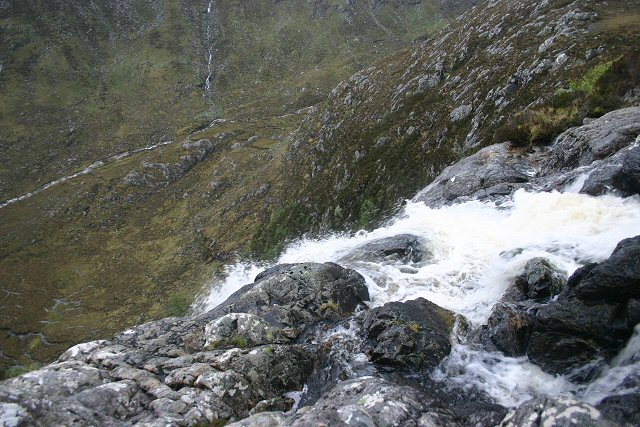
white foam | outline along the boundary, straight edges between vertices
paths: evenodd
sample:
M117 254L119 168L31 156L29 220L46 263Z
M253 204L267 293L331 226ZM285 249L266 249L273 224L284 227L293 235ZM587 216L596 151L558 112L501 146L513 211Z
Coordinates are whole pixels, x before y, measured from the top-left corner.
M320 239L303 239L289 246L276 262L281 263L333 261L357 270L365 277L373 304L380 305L390 301L403 301L423 297L443 307L464 315L476 326L484 323L509 284L531 258L541 256L548 258L568 275L585 263L602 261L608 257L620 240L640 234L640 200L637 196L624 199L612 196L593 197L588 195L565 192L530 193L519 189L509 204L497 205L475 201L437 208L430 208L419 202L408 202L402 213L389 224L370 232L361 231L352 235L335 235ZM614 367L608 371L609 376L587 391L581 390L566 379L547 374L524 358L510 358L500 354L477 350L464 345L457 345L439 371L439 376L462 386L475 386L505 406L514 406L534 396L555 396L581 393L593 402L617 387ZM434 257L430 262L408 265L400 263L343 261L344 257L357 247L372 240L408 233L426 238ZM244 284L251 283L261 266L241 263L227 268L227 279L213 284L210 293L201 302L199 310L204 311L212 308ZM626 370L639 368L628 363L617 367Z
M577 387L562 377L550 375L528 361L526 357L514 358L505 356L501 353L476 350L469 346L463 345L455 345L451 353L434 374L435 380L452 382L464 389L475 388L484 392L493 397L497 403L507 407L514 407L536 396L569 396Z

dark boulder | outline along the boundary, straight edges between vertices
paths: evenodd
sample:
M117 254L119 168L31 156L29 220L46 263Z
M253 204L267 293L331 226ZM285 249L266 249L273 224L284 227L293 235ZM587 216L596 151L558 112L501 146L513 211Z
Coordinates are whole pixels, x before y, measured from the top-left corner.
M640 317L640 305L637 299L640 287L640 235L620 242L609 259L597 264L590 264L576 271L569 281L557 300L540 307L535 314L527 352L531 360L549 372L565 374L577 368L600 359L609 360L620 351L632 334L635 325Z
M547 262L541 259L531 260L502 299L494 308L486 324L471 337L471 341L483 344L488 349L501 351L508 356L527 356L546 371L556 374L569 374L574 381L583 382L592 378L604 362L610 360L621 350L632 335L634 326L640 321L640 236L621 241L608 259L598 264L593 263L576 270L563 287L564 277Z
M405 302L392 302L373 309L366 313L363 324L363 328L366 338L364 346L364 351L374 363L385 365L403 366L415 369L431 369L438 365L442 359L448 355L451 349L450 337L455 320L454 314L422 298Z
M602 400L597 406L597 407L605 417L620 426L633 427L640 425L640 393L633 393L629 394L614 396L610 396Z
M598 304L603 302L616 303L626 301L631 298L640 298L640 236L626 239L618 243L610 258L594 267L588 272L581 279L571 290L571 294L585 302Z
M487 324L482 327L480 331L480 342L487 343L486 336L491 340L489 348L494 347L508 356L517 357L525 355L527 350L531 333L533 320L529 314L521 307L512 304L502 303L498 303L494 308L488 320Z
M526 263L523 273L516 277L512 286L506 292L502 299L504 301L522 301L530 299L538 301L544 301L560 293L567 280L566 275L561 271L547 259L538 257L530 260Z
M391 237L378 239L367 243L354 249L351 253L344 257L343 260L348 261L380 262L391 261L400 261L406 263L417 263L431 258L427 240L421 237L409 234L401 234Z
M614 186L621 192L623 196L627 196L635 194L640 194L640 147L637 146L627 152L623 160L622 166L619 172L614 175L613 180Z

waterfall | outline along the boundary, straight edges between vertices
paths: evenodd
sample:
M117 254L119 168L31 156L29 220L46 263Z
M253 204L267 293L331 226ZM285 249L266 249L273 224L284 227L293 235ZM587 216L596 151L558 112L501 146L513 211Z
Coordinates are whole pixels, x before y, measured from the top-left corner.
M277 263L314 262L334 262L355 269L365 277L374 307L392 301L405 301L422 297L466 317L474 327L483 324L513 278L521 272L526 262L533 257L545 257L569 275L586 263L604 261L621 239L640 234L640 199L636 196L625 199L609 195L594 197L572 192L570 187L563 192L529 192L522 190L515 192L510 201L502 204L474 201L434 208L417 201L409 201L402 212L387 225L372 231L329 236L321 239L302 239L290 245L278 259ZM498 403L512 407L535 396L573 395L594 401L606 394L615 384L617 371L631 369L629 359L637 360L637 343L629 352L635 354L617 362L588 391L564 378L548 374L529 362L526 357L514 358L457 343L450 354L434 374L434 379L451 382L463 387L476 387L491 396ZM433 259L418 263L349 261L345 256L359 246L370 241L409 232L427 239ZM197 302L195 309L202 312L214 307L243 285L251 282L264 265L238 263L227 267L226 278L212 283L209 292Z
M213 18L212 13L213 4L213 0L210 0L208 4L206 13L207 15L206 19L207 23L206 32L206 41L208 45L207 52L205 56L207 63L207 75L204 86L205 90L205 96L209 93L211 89L212 79L212 72L213 50L213 45L211 39L212 38L211 31L211 26Z

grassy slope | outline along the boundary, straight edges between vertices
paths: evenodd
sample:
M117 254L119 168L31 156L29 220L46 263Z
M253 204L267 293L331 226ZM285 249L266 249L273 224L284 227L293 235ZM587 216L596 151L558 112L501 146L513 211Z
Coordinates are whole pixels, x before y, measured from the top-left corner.
M166 139L179 141L194 128L220 113L243 118L197 132L191 138L210 138L218 143L217 151L179 180L166 180L155 170L143 167L144 162L175 164L188 152L177 143L115 162L0 211L0 280L4 294L0 296L0 368L49 360L74 343L106 336L133 324L182 312L203 283L238 253L247 249L275 202L281 186L289 135L302 122L303 114L279 116L281 112L298 109L322 98L339 80L346 77L357 67L442 24L439 13L430 3L373 9L340 10L344 2L315 2L326 7L315 10L310 3L289 1L217 2L213 16L205 15L206 2L187 0L96 2L77 5L30 0L10 2L12 9L0 9L0 60L3 68L0 72L0 150L10 161L0 165L0 199L15 196L113 153ZM212 41L216 41L214 89L208 98L203 97L207 18L213 22ZM148 185L128 185L123 179L133 171L150 174ZM373 15L389 32L371 23ZM246 143L251 136L258 136L257 142Z
M180 0L115 2L101 1L86 3L33 1L11 1L6 9L0 9L0 57L3 67L0 73L0 149L7 160L0 167L0 198L4 199L21 194L108 154L146 145L162 139L172 139L181 128L190 128L206 108L200 87L202 71L197 64L202 47L192 41L199 39L198 15L189 4L181 4Z
M193 138L210 137L217 142L217 149L208 160L194 167L187 176L171 183L152 173L147 185L137 186L124 183L123 178L132 171L144 171L143 162L172 164L188 153L180 144L167 146L150 153L142 153L109 165L77 180L68 181L24 202L4 208L0 230L0 282L8 289L1 302L3 333L0 337L0 345L7 356L3 365L29 364L31 359L46 360L57 355L72 343L102 337L133 324L181 312L206 280L218 270L222 262L229 261L238 248L246 245L258 225L256 206L266 205L279 184L277 167L286 147L285 137L300 119L293 115L256 122L228 122L195 134ZM247 138L258 134L258 141L248 145ZM255 191L265 184L272 185L261 192Z
M355 2L349 5L342 1L303 2L293 0L286 0L275 3L267 0L219 3L214 10L218 24L211 38L214 44L214 62L216 70L214 82L215 92L228 114L248 117L288 112L322 101L335 84L371 62L372 58L380 57L398 49L415 38L432 32L443 25L444 20L441 12L434 2L424 1L419 4L398 6L397 2L387 2L377 7L368 2Z

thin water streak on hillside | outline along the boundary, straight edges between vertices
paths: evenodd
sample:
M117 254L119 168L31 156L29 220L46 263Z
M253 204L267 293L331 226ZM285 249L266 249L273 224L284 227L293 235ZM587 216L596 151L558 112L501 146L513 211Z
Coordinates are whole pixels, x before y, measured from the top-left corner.
M49 182L41 186L35 190L13 198L0 203L0 209L1 209L18 202L23 201L43 192L52 187L70 180L90 173L110 163L130 157L132 155L145 151L150 151L156 148L168 145L175 141L163 141L152 145L119 153L100 160L95 161L80 171L70 175L65 176Z
M207 27L206 28L206 40L208 47L206 56L207 64L207 75L204 86L204 97L210 92L213 73L212 71L213 49L213 44L211 40L211 24L213 19L212 15L213 9L213 1L209 1L206 12Z

